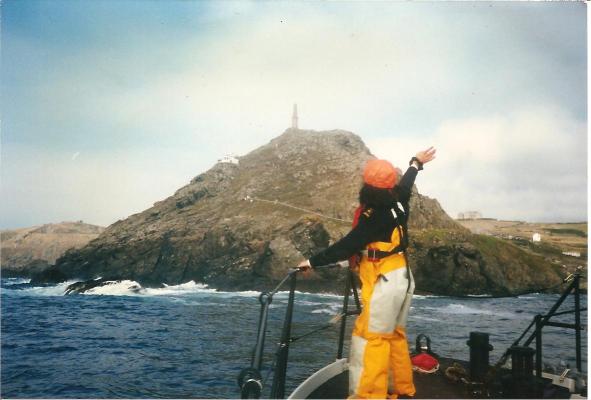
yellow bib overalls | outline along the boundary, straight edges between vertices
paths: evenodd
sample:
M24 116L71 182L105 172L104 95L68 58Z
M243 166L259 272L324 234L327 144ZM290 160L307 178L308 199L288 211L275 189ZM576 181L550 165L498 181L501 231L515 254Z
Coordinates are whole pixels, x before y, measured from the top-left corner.
M397 398L398 394L414 395L415 391L405 329L409 309L415 284L412 275L407 267L403 253L396 253L381 259L373 259L368 257L372 249L383 251L391 251L400 244L402 230L394 229L389 242L373 242L368 245L360 262L359 274L362 285L361 291L362 311L355 323L351 344L349 363L349 396L356 398Z

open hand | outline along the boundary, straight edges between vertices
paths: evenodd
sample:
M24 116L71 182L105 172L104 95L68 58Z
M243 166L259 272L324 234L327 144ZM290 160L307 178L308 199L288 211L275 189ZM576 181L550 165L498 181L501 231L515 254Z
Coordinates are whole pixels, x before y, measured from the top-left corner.
M436 149L432 146L427 149L422 151L417 152L415 156L422 164L424 164L434 159L435 157Z

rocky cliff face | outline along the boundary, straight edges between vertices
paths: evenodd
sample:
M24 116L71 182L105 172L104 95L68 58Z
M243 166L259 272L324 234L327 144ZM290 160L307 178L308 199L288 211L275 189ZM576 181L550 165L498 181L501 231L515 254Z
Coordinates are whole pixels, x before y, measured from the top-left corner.
M352 133L340 130L319 132L290 129L269 143L240 158L239 164L219 163L208 171L196 177L173 195L141 213L133 215L108 227L100 237L81 249L68 252L60 259L51 273L39 276L37 280L70 278L91 279L99 276L135 280L145 285L174 284L194 280L225 289L252 289L271 285L284 276L288 268L343 236L350 228L349 220L356 206L362 168L371 155L361 139ZM413 232L434 229L470 236L468 232L447 216L436 201L420 195L414 190L410 227ZM309 289L328 290L334 287L334 272L325 272L304 283Z
M52 264L69 249L82 247L97 237L105 228L80 222L63 222L59 223L11 230L4 230L0 232L1 248L1 259L2 275L6 277L11 276L28 276L33 273L39 272L47 268Z
M416 231L411 239L410 259L411 257L417 287L423 291L443 295L464 295L475 294L514 295L527 292L540 292L544 289L552 287L552 291L558 291L556 287L561 281L560 270L546 261L542 256L526 251L511 243L493 237L462 232L437 229Z

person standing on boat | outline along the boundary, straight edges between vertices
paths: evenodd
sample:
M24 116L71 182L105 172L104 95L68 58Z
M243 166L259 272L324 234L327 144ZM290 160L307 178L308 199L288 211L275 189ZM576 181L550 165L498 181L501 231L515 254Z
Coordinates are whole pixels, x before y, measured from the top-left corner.
M414 288L414 282L406 257L405 250L408 244L407 224L409 215L409 203L412 187L418 172L424 164L434 159L436 150L432 147L418 153L411 159L409 168L398 182L397 169L387 160L373 159L367 162L363 174L364 183L359 194L360 205L355 214L352 230L336 243L299 264L301 270L308 271L317 266L331 264L360 254L359 272L363 309L354 326L349 359L349 393L351 398L396 398L400 395L414 396L416 391L413 382L412 369L405 330L406 322Z

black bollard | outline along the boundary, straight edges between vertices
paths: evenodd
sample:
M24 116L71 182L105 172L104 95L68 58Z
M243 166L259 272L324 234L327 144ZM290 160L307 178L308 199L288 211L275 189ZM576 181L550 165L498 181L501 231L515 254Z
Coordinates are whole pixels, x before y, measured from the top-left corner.
M526 346L512 346L510 352L512 361L511 378L511 383L509 387L508 395L513 398L531 398L533 394L537 395L535 379L533 374L534 366L533 361L535 350Z
M520 380L524 381L529 380L533 377L533 361L535 350L529 347L525 346L512 346L510 350L511 357L512 361L512 378L515 380Z
M470 348L470 358L469 362L470 374L470 378L472 382L484 382L489 368L489 353L493 348L489 343L489 334L480 332L470 332L470 338L467 343Z

